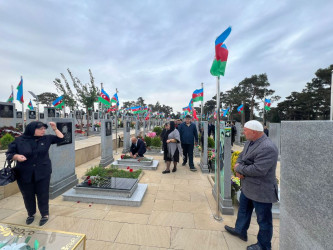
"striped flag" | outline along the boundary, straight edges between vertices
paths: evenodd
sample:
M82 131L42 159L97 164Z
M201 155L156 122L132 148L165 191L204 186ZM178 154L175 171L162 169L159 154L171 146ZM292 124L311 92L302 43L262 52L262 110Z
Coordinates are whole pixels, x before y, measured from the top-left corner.
M24 103L23 92L23 79L21 76L21 80L17 87L18 92L17 93L17 97L16 99L22 104Z
M54 100L52 104L55 108L60 109L62 110L65 106L65 102L64 101L63 96L58 97L55 101Z
M28 108L31 110L35 109L34 108L33 105L31 101L31 98L28 104Z

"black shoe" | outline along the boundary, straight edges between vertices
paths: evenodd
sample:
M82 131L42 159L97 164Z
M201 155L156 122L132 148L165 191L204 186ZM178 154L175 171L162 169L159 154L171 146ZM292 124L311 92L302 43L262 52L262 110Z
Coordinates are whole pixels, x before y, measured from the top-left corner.
M194 172L198 170L194 167L190 167L190 171L193 171Z
M186 164L186 162L184 162L183 161L182 166L185 166Z
M33 222L35 217L33 216L29 216L28 218L27 216L26 223L28 225L29 225Z
M234 228L227 226L225 226L226 231L231 234L235 236L238 236L241 240L246 241L248 240L247 236L242 235L236 232Z
M176 172L177 170L177 168L175 166L172 170L172 172Z
M170 170L165 170L161 173L164 174L170 173Z
M258 244L260 243L256 243L256 244L251 245L247 247L247 250L262 250L263 248Z
M46 222L47 224L47 222L49 218L50 217L47 217L43 216L40 221L39 224L39 226L43 226Z

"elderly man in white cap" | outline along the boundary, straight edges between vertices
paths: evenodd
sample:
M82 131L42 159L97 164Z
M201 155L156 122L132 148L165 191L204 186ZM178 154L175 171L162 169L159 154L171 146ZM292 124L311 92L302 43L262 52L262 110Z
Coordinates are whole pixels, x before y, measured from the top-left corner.
M247 247L248 250L262 250L271 249L271 241L273 233L272 214L272 203L278 202L278 188L276 178L276 168L278 157L278 149L264 133L263 127L261 123L255 120L251 120L244 124L244 134L247 140L243 150L238 159L234 167L236 174L241 180L242 184L240 202L235 228L225 226L226 231L247 242L247 231L249 227L253 210L255 209L259 226L259 231L257 237L258 243Z

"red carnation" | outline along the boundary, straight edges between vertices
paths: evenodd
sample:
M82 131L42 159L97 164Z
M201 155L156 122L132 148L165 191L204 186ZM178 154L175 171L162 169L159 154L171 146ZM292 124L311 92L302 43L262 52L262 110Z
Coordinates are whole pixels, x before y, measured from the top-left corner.
M133 172L133 169L128 170L131 172Z
M121 155L121 159L123 159L125 155L123 155L125 154Z
M88 183L88 185L91 186L92 184L91 180L89 178Z
M90 179L90 176L88 176L87 175L86 180Z
M128 169L130 169L129 165L127 168Z

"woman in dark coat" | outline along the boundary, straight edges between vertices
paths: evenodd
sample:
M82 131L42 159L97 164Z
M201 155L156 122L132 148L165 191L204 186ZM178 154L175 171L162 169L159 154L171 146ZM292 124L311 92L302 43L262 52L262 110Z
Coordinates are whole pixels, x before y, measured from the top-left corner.
M180 135L177 129L175 129L175 123L174 121L170 121L170 123L166 127L167 130L163 138L164 158L165 161L167 166L165 170L161 173L165 174L170 173L170 167L172 161L174 165L172 172L176 172L177 170L177 164L179 161L179 155L183 153L182 152L180 141Z
M26 224L30 224L34 221L34 217L36 212L36 197L37 195L38 207L42 217L39 224L41 226L45 224L48 220L49 214L49 187L52 169L48 152L51 145L62 141L64 136L57 128L54 122L49 123L56 135L45 135L48 125L39 121L35 121L28 124L23 135L17 138L10 144L7 153L6 151L7 160L14 160L18 162L14 169L18 185L23 197L28 216L26 220Z

